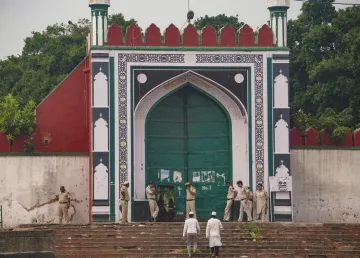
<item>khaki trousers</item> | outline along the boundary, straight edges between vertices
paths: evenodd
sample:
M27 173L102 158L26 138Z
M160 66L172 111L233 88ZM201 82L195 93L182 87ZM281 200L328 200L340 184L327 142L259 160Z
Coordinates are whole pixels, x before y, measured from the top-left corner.
M238 221L242 223L243 217L244 212L246 212L248 220L248 221L252 221L253 220L252 217L252 202L248 200L246 204L245 202L247 200L242 200L241 203L240 209L240 213Z
M186 201L186 218L189 218L189 213L190 211L194 212L194 218L196 218L195 202L195 200L191 201Z
M151 216L155 219L157 218L159 212L159 208L157 203L156 200L149 199L149 207Z
M230 217L231 208L233 203L233 200L227 200L226 206L225 208L224 219L225 221L229 221Z
M58 206L58 210L59 224L62 224L63 217L64 219L64 223L67 224L68 222L68 203L59 203Z
M122 218L121 222L123 223L128 222L128 202L124 200L120 200L120 204L122 209Z

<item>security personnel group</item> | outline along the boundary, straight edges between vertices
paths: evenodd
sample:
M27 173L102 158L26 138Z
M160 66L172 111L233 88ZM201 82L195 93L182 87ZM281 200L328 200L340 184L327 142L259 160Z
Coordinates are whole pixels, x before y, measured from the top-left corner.
M226 199L223 222L229 222L231 218L239 222L243 222L244 218L244 212L246 215L246 221L253 221L253 217L255 217L255 221L265 222L267 211L268 194L263 188L263 184L258 184L255 194L253 194L248 186L244 185L242 181L237 181L238 191L233 187L229 181L225 183L228 189ZM156 189L153 181L149 181L145 191L146 197L149 202L150 221L155 222L158 218L159 212L159 208L156 197ZM191 217L196 219L196 188L189 182L185 183L186 191L186 218L189 218L190 211L192 215ZM125 181L121 187L120 192L121 218L121 223L128 223L128 203L130 200L130 196L128 190L129 186L129 182ZM254 216L252 215L254 210Z

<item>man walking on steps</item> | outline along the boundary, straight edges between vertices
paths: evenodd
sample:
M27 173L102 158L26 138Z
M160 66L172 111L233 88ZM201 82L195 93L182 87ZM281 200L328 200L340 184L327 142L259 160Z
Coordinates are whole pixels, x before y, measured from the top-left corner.
M194 212L190 211L192 212L189 212L189 217L185 222L183 232L183 236L184 240L186 236L187 240L187 243L188 257L192 257L191 254L191 248L193 245L193 253L195 253L197 248L197 240L200 233L200 229L198 221L194 217Z
M150 221L156 221L159 212L159 208L158 205L156 201L156 189L155 189L153 181L149 181L148 183L148 187L146 189L146 194L147 198L149 201L149 207L151 216Z
M208 219L206 230L206 238L209 239L209 246L211 249L212 257L214 257L218 258L219 256L219 250L220 246L222 246L221 240L221 236L220 232L223 228L223 227L219 219L216 218L216 212L212 212L210 221Z

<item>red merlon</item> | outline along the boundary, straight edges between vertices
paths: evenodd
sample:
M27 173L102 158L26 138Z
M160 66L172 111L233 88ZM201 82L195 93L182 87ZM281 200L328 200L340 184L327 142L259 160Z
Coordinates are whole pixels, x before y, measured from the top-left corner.
M226 26L220 29L220 46L225 47L234 47L236 44L235 34L234 30L230 25L226 25Z
M275 45L273 39L273 33L270 27L266 25L264 25L259 29L258 38L258 46L261 47L275 47Z
M180 46L180 36L178 28L175 25L171 24L165 31L164 36L165 34L165 45L171 47Z
M184 29L183 38L183 46L197 46L199 45L198 34L196 28L192 27L194 26L190 24Z
M290 146L302 146L304 145L304 141L303 138L299 132L297 128L296 129L295 127L290 130Z
M318 144L317 140L318 134L318 133L315 129L311 128L307 129L306 133L305 142L305 146L317 146Z
M354 147L360 147L360 128L356 130L355 129L354 136Z
M108 35L108 40L107 45L112 46L119 46L123 45L123 37L121 28L118 25L114 24L109 28Z
M255 39L253 30L249 25L245 24L238 32L239 36L239 46L246 47L251 47L255 46Z
M141 46L142 44L142 37L141 30L137 25L133 24L132 24L127 28L126 35L126 45L131 46Z
M161 34L160 30L155 24L151 24L147 30L146 29L145 36L145 40L144 45L149 46L157 46L161 45Z
M211 25L207 25L205 28L204 27L200 36L201 38L201 45L207 47L213 46L217 46L217 37L216 32L212 26Z

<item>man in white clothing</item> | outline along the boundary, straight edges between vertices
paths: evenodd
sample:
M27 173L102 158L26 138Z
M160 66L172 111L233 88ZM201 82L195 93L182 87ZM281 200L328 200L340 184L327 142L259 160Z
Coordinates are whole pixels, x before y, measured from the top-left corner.
M211 249L212 257L214 257L218 258L219 256L219 249L221 245L222 247L221 239L220 230L224 229L219 219L216 218L216 212L212 212L210 221L208 219L206 230L206 238L209 239L209 246Z
M197 247L197 240L198 236L200 233L200 229L198 221L194 217L194 212L190 211L192 212L189 212L189 218L185 221L183 233L183 236L184 240L186 235L187 239L187 248L189 257L193 257L191 255L191 246L193 246L193 251L195 254Z

